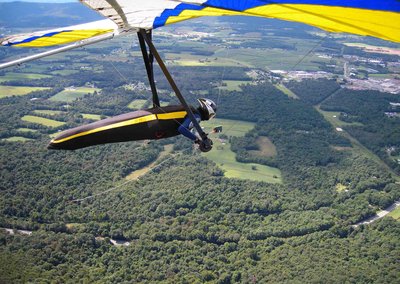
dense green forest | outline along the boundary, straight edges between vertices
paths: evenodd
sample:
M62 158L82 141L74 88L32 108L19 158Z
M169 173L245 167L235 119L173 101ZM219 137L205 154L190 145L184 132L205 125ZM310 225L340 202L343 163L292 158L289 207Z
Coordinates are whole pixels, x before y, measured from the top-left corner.
M400 148L400 121L396 114L400 112L400 108L394 105L400 102L399 97L391 94L385 94L374 91L358 91L342 90L325 101L321 108L325 110L340 112L340 119L349 124L343 128L377 155L399 174L400 172L400 165L395 158Z
M219 117L255 121L256 128L232 144L240 159L274 165L280 168L284 177L284 185L278 185L225 178L221 170L194 151L189 141L179 138L144 145L140 143L128 143L93 147L73 152L46 151L48 128L39 126L36 141L21 143L0 142L2 227L34 230L32 236L1 236L1 246L2 276L4 282L44 281L51 279L63 282L81 279L88 282L159 281L192 283L209 281L222 283L251 282L321 281L340 282L344 279L360 282L392 283L399 273L394 264L398 250L397 237L399 228L398 221L384 220L371 227L354 229L348 226L373 214L377 209L386 207L400 196L399 186L392 175L369 159L351 150L351 142L335 133L334 129L312 106L287 96L268 83L243 87L241 92L212 92L211 97L220 101ZM125 105L135 96L118 87L112 94L105 88L101 94L88 95L73 103L74 111L61 114L68 127L85 122L78 113L90 109L100 114L117 114L126 110ZM28 96L1 99L2 129L9 131L27 125L18 118L36 109L44 108L61 109L61 103L40 100L30 101L33 96L51 97L50 90ZM165 143L175 143L174 152L159 166L139 180L127 183L123 180L129 173L154 161ZM259 159L248 152L255 148L254 140L261 136L268 136L277 147L278 154L273 161ZM130 241L129 247L115 247L108 243L109 238ZM106 194L79 202L73 200L88 197L115 188ZM338 185L346 186L346 191L337 191ZM116 107L111 103L113 98L118 98ZM367 268L373 262L374 269Z

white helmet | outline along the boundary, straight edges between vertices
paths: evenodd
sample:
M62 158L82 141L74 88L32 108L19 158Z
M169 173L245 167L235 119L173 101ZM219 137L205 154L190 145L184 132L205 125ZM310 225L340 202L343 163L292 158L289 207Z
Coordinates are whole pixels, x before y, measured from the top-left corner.
M198 101L200 105L200 109L203 115L204 120L208 120L214 118L216 114L217 108L215 102L210 99L204 98L199 98Z

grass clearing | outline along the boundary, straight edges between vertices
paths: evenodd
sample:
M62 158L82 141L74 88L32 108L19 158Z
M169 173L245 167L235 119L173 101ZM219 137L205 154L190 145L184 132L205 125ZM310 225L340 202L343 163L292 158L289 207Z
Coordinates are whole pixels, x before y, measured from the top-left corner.
M357 47L362 49L367 52L380 53L384 54L399 55L400 57L400 48L391 48L387 47L370 45L362 43L342 43L345 45L352 47Z
M164 150L161 152L156 160L147 166L141 169L139 169L133 172L127 176L126 177L127 180L136 180L140 178L140 177L148 172L163 158L167 155L171 153L173 149L173 144L169 144L164 146Z
M17 86L12 86L0 85L0 99L2 98L14 96L21 96L26 95L34 91L38 91L51 89L48 87L37 87Z
M10 81L15 80L26 80L47 78L51 78L53 76L48 75L33 73L22 73L12 72L8 72L4 75L0 76L0 82Z
M389 216L397 220L400 220L400 207L398 207L395 209L386 216Z
M260 150L256 151L250 151L250 152L259 156L266 157L274 157L277 155L277 151L275 146L269 138L264 136L260 136L262 137L258 137L257 142L256 140L258 147L259 145Z
M354 122L356 123L348 123L343 121L339 119L340 115L340 112L328 111L324 111L322 110L318 107L316 107L317 111L318 111L323 115L325 119L329 122L335 127L340 127L352 125L353 126L362 126L362 124L360 123Z
M41 117L29 115L26 115L21 118L24 121L32 123L39 124L49 127L58 127L63 125L66 123L60 121L49 119Z
M32 111L36 114L51 115L58 115L65 114L65 112L64 111L50 110L36 110Z
M27 128L17 128L16 130L20 132L36 132L39 130Z
M246 179L271 183L282 183L281 173L279 169L254 163L241 163L236 161L236 154L231 150L229 141L217 138L220 134L209 134L214 143L213 150L207 153L203 153L204 156L213 161L221 168L225 171L224 175L229 178L233 178ZM255 123L234 120L222 119L216 119L210 122L203 122L202 124L206 132L210 132L215 126L221 125L223 129L222 133L228 136L234 136L238 137L243 136L254 127Z
M81 114L83 118L98 121L96 120L101 120L101 115L93 114L85 114L83 113Z
M340 193L346 191L347 191L347 186L344 185L340 183L336 184L335 188L338 193Z
M77 73L80 71L78 70L71 70L67 69L65 70L57 70L50 72L50 73L54 75L58 75L65 76Z
M2 139L3 141L14 142L21 142L34 141L34 139L26 138L27 137L16 136L12 136L14 137L10 137L8 138Z
M233 91L241 91L240 85L250 84L252 83L251 81L231 80L223 80L223 86L217 88L224 90Z
M79 87L75 88L68 88L58 93L49 99L52 101L72 102L73 101L77 99L82 97L87 94L93 94L94 92L98 92L101 90L97 88L82 87Z
M289 97L296 98L294 99L299 99L299 97L293 92L285 86L282 84L278 84L274 85L274 86L285 94Z
M141 99L137 99L133 101L127 106L128 108L136 110L141 109L144 107L148 100Z

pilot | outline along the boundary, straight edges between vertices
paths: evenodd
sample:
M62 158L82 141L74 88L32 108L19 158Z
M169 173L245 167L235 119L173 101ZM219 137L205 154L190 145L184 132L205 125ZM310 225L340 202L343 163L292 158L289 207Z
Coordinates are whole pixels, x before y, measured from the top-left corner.
M200 105L193 113L196 119L199 123L202 121L209 120L215 117L217 108L215 102L210 99L202 98L197 100ZM188 116L186 116L182 124L178 128L179 133L192 140L198 144L201 140L201 138L196 130L195 130L192 122Z
M204 152L211 150L212 144L210 139L203 140L194 128L192 122L188 116L185 108L181 105L174 105L176 106L156 107L148 109L131 112L67 130L63 132L53 139L48 146L49 149L56 149L73 150L95 145L101 144L130 141L163 139L181 134L190 139L199 145L199 149ZM211 119L215 117L217 108L215 103L212 100L205 98L198 99L199 107L195 108L191 107L192 112L198 122Z

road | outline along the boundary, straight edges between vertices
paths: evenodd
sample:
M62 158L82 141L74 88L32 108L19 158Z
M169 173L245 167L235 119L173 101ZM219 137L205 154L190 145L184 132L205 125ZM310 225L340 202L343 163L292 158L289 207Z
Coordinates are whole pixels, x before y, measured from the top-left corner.
M374 216L362 221L351 226L356 227L357 227L361 225L366 225L372 223L377 220L384 217L385 216L400 206L400 200L398 200L390 206L385 209L380 211Z

